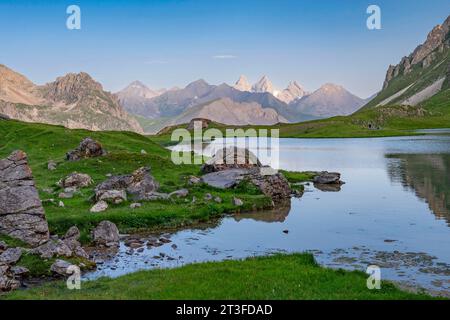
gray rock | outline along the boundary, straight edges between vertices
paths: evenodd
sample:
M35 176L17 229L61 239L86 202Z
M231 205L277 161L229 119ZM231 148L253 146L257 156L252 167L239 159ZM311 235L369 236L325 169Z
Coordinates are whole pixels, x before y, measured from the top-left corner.
M97 186L95 190L96 194L101 193L101 191L112 190L124 190L131 195L134 200L145 200L150 193L156 192L159 187L159 185L155 179L150 174L150 167L143 167L134 171L131 175L113 176L107 180Z
M206 193L204 197L205 202L206 201L209 201L213 199L213 198L212 194L208 193Z
M66 276L67 274L68 269L72 264L66 261L59 259L52 264L52 265L50 269L53 273L63 276Z
M127 201L127 196L125 190L101 190L96 193L96 199L99 201L105 201L109 203L119 204L125 201Z
M231 169L247 169L257 167L261 167L261 164L257 157L250 151L246 149L230 146L217 151L215 155L204 164L201 169L203 173L208 173Z
M22 249L18 248L7 248L0 256L0 265L11 265L17 263L17 261L19 261L22 255Z
M7 249L8 249L8 245L3 241L0 241L0 253Z
M188 180L188 184L191 185L195 185L201 183L201 178L194 176L190 176Z
M73 198L74 194L70 192L61 192L63 193L59 193L58 197L61 199L69 199Z
M242 200L236 197L233 197L233 205L238 206L243 206L244 204Z
M119 232L117 226L113 223L109 221L103 221L93 230L92 234L93 240L96 245L111 247L119 246L120 237L119 236Z
M0 233L22 240L32 246L36 246L48 240L49 238L49 232L44 210L41 203L32 175L31 169L28 165L26 153L20 151L15 151L7 158L0 161Z
M227 170L219 171L206 174L202 177L202 182L210 186L217 188L224 189L228 189L233 187L240 183L245 177L249 172L247 169L229 169Z
M222 203L223 201L221 197L216 196L214 199L215 202L218 203Z
M130 206L131 209L141 208L139 207L143 206L139 203L132 203Z
M58 206L64 208L65 206L64 202L63 201L59 201Z
M108 203L102 200L98 202L90 209L91 214L92 213L97 213L105 211L108 207Z
M0 274L0 292L5 292L15 290L19 288L20 287L20 283L19 281L8 277L8 276Z
M48 160L47 166L48 170L52 171L55 170L56 170L57 166L56 162L51 160L49 162Z
M58 256L73 257L73 252L69 246L63 240L57 239L51 239L46 243L38 247L31 250L29 253L39 255L41 258L48 259Z
M21 277L29 273L29 270L27 268L20 266L14 266L10 268L10 272L15 276Z
M144 155L147 154L147 153L143 148L140 153Z
M313 182L319 184L342 184L341 180L340 182L340 177L341 177L340 173L334 172L325 172L327 171L318 173L318 175L314 177Z
M68 188L72 187L77 188L82 188L87 187L93 183L92 179L89 175L75 172L62 179L57 183L57 185L63 188Z
M141 200L152 201L161 200L165 200L169 199L169 194L156 192L152 192L144 195Z
M175 191L169 194L169 197L174 197L174 196L178 198L183 198L187 197L187 196L189 193L190 192L186 189L181 189L176 191Z
M79 241L80 236L80 232L78 228L76 226L72 226L66 233L64 237L62 239L65 244L72 250L72 255L80 257L87 259L89 258L88 254L85 251L81 246L81 244Z
M107 154L100 143L90 138L84 138L76 149L69 151L66 155L66 159L69 161L77 161L82 159L96 157L103 156Z

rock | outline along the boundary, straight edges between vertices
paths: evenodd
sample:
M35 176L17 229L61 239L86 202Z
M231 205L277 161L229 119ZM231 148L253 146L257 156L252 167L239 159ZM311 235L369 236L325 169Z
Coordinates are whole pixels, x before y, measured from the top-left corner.
M253 153L247 149L238 148L233 146L227 147L217 151L215 155L204 164L200 170L204 173L208 173L231 169L247 169L257 167L261 167L261 164L257 157Z
M223 202L222 198L221 198L217 196L217 197L214 198L214 201L217 203L222 203Z
M56 162L51 160L49 162L48 160L47 166L48 170L52 171L55 170L56 170L57 166Z
M278 202L284 199L289 198L292 192L289 183L282 173L277 173L269 175L264 175L257 171L260 170L251 170L250 181L260 189L263 194L269 197L276 202Z
M3 241L0 241L0 253L7 249L8 249L8 245Z
M52 272L61 276L66 276L67 274L68 269L72 264L66 261L59 259L58 258L52 265L50 269Z
M64 241L60 239L51 239L46 243L38 247L31 250L29 253L39 255L41 258L48 259L58 256L73 257L73 252L71 248Z
M195 126L202 129L206 129L208 128L211 121L211 120L203 118L195 118L191 120L187 128L187 130L194 130Z
M20 287L20 283L18 280L12 279L0 273L0 293L1 291L5 292L15 290L19 288Z
M169 199L169 194L156 192L150 192L152 193L145 194L142 199L142 200L151 201L161 200L165 200Z
M104 246L108 247L119 246L119 232L117 226L113 223L109 221L102 221L93 231L92 235L94 243L97 245Z
M10 265L14 264L18 261L19 261L22 255L22 249L18 248L7 248L0 256L0 265Z
M64 208L62 207L66 207L65 206L63 201L59 201L58 206Z
M70 192L61 192L63 193L59 193L58 197L62 199L69 199L73 198L74 194Z
M99 201L105 201L110 203L119 204L125 201L127 201L127 196L125 190L107 190L105 191L101 190L96 193L96 199Z
M69 187L80 188L87 187L93 183L92 179L89 175L75 172L62 179L57 183L57 185L63 188L71 188Z
M108 203L102 200L100 201L98 201L90 210L91 213L97 213L105 211L108 207Z
M32 175L31 169L28 165L26 153L19 151L15 151L7 158L0 161L0 233L5 234L23 241L32 246L36 246L48 240L49 238L49 232L44 210L41 203Z
M147 152L143 149L139 152L143 155L147 154Z
M141 207L142 205L139 203L132 203L130 206L131 209L136 209Z
M213 199L213 198L212 194L208 193L206 193L204 197L205 202L206 201L209 201Z
M233 197L233 205L238 206L243 206L243 204L244 204L242 200L236 197Z
M152 193L156 191L159 187L159 185L154 178L150 174L150 167L143 167L134 171L131 175L113 176L107 180L98 185L95 190L96 195L102 191L111 190L124 190L131 195L133 199L138 200L146 200L147 196Z
M334 172L325 172L327 171L318 173L318 175L314 177L313 181L314 183L323 184L341 184L340 177L341 176L340 173Z
M210 186L217 188L224 189L228 189L233 187L239 184L245 177L249 172L247 169L227 169L229 170L218 171L209 173L202 176L202 182Z
M75 226L73 226L69 228L69 229L66 233L62 239L65 240L71 239L72 240L79 240L80 236L80 232L78 228Z
M194 176L190 176L188 180L188 184L191 185L195 185L201 183L201 178Z
M21 266L14 266L10 268L10 272L15 276L21 277L29 273L29 269L26 268Z
M103 156L107 154L100 143L90 138L84 138L76 149L69 151L66 155L66 159L69 161L77 161L82 159L96 157Z
M181 189L176 191L175 191L169 194L169 197L173 197L176 196L178 198L183 198L187 197L187 196L189 193L190 192L186 189Z

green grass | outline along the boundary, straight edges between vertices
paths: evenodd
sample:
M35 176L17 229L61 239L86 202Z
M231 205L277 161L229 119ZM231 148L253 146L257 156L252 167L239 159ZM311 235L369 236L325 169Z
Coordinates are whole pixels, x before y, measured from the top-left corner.
M39 124L28 124L16 121L0 121L0 158L6 157L14 150L21 149L28 154L30 164L45 210L51 233L62 235L74 224L81 230L83 243L88 242L90 232L101 220L109 220L117 224L121 232L129 232L134 230L173 227L201 222L220 216L224 213L268 207L272 201L260 193L255 193L253 189L240 188L239 190L220 190L201 185L191 187L187 185L187 176L200 174L200 165L174 165L170 159L170 152L143 136L128 132L90 132L83 130L70 130L63 127ZM142 207L132 211L129 207L131 201L111 206L106 212L94 214L89 211L93 204L91 199L95 185L107 179L106 174L127 174L142 166L150 166L152 174L161 185L160 192L170 192L185 187L189 188L190 194L186 199L177 199L142 203ZM63 208L58 206L58 189L54 183L74 171L89 174L95 182L92 186L81 190L71 199L60 199L66 204ZM82 139L89 136L99 141L109 152L108 156L73 162L64 161L66 152L76 147ZM210 193L223 199L223 203L206 202L202 199L205 193ZM238 194L244 202L244 206L239 209L232 204L232 197ZM48 160L55 160L59 165L55 171L46 170ZM43 191L48 188L53 188L55 193L51 194ZM197 199L196 203L191 203L194 195ZM143 148L148 154L140 154ZM48 202L47 199L54 199L55 203Z
M313 172L296 172L283 170L279 170L286 178L290 183L299 183L303 182L312 181L316 174Z
M64 282L53 282L28 290L16 291L2 297L4 299L159 299L308 299L430 299L428 295L403 292L388 282L383 282L380 290L369 290L366 286L367 275L361 272L352 272L322 268L316 264L312 255L308 254L294 254L292 255L277 255L268 257L252 258L241 261L228 261L188 265L180 268L172 269L159 269L134 273L114 279L106 278L82 283L81 290L68 290Z

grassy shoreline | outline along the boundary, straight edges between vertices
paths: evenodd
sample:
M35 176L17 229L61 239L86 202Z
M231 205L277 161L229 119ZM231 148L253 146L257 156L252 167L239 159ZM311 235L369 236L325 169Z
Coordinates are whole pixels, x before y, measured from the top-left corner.
M64 281L51 282L35 288L16 291L0 297L6 300L21 300L25 299L38 300L43 299L47 300L122 299L190 299L194 300L217 299L246 299L250 300L259 299L265 300L280 299L294 300L305 299L311 300L320 299L334 299L357 300L380 299L386 300L395 299L434 299L423 293L411 293L400 290L392 283L382 281L381 290L369 290L366 285L367 275L358 271L348 271L328 269L318 265L311 254L293 254L291 255L278 255L227 261L192 264L173 269L158 269L147 271L142 271L115 278L103 278L92 281L82 282L81 290L68 290Z

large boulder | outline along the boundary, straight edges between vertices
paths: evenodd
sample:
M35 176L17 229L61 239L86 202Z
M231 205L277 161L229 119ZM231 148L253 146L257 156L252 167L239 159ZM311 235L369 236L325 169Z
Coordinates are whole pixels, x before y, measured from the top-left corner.
M143 167L136 170L130 175L114 176L111 177L107 180L98 185L95 190L96 194L96 200L100 200L101 196L107 191L114 190L125 190L135 200L146 200L150 194L154 194L159 187L159 184L150 173L150 167Z
M22 249L18 248L9 248L0 255L0 265L10 265L14 264L18 261L19 261L22 255Z
M28 165L27 156L23 151L15 151L8 157L0 161L0 233L22 240L32 246L37 246L49 240L49 230L45 215L32 175L32 171Z
M246 149L230 146L231 147L226 147L217 151L215 155L210 159L205 162L201 169L203 173L208 173L231 169L247 169L262 166L258 158L250 151Z
M103 156L107 154L100 143L88 137L81 141L81 142L77 148L71 151L66 154L66 159L69 161L77 161L82 159L96 157Z
M92 235L93 240L96 245L108 247L115 247L119 246L120 237L119 236L119 231L116 225L109 221L101 221L97 227L93 230Z
M319 184L343 184L343 182L339 179L341 178L341 174L336 172L331 172L323 171L325 172L320 172L314 177L313 182Z
M239 184L249 174L249 170L245 169L230 169L228 170L218 171L209 173L202 176L202 182L210 186L221 189L228 189L233 187Z
M71 249L63 240L59 239L51 239L44 244L38 247L31 250L29 253L39 255L41 258L48 259L59 256L71 257L74 255Z

